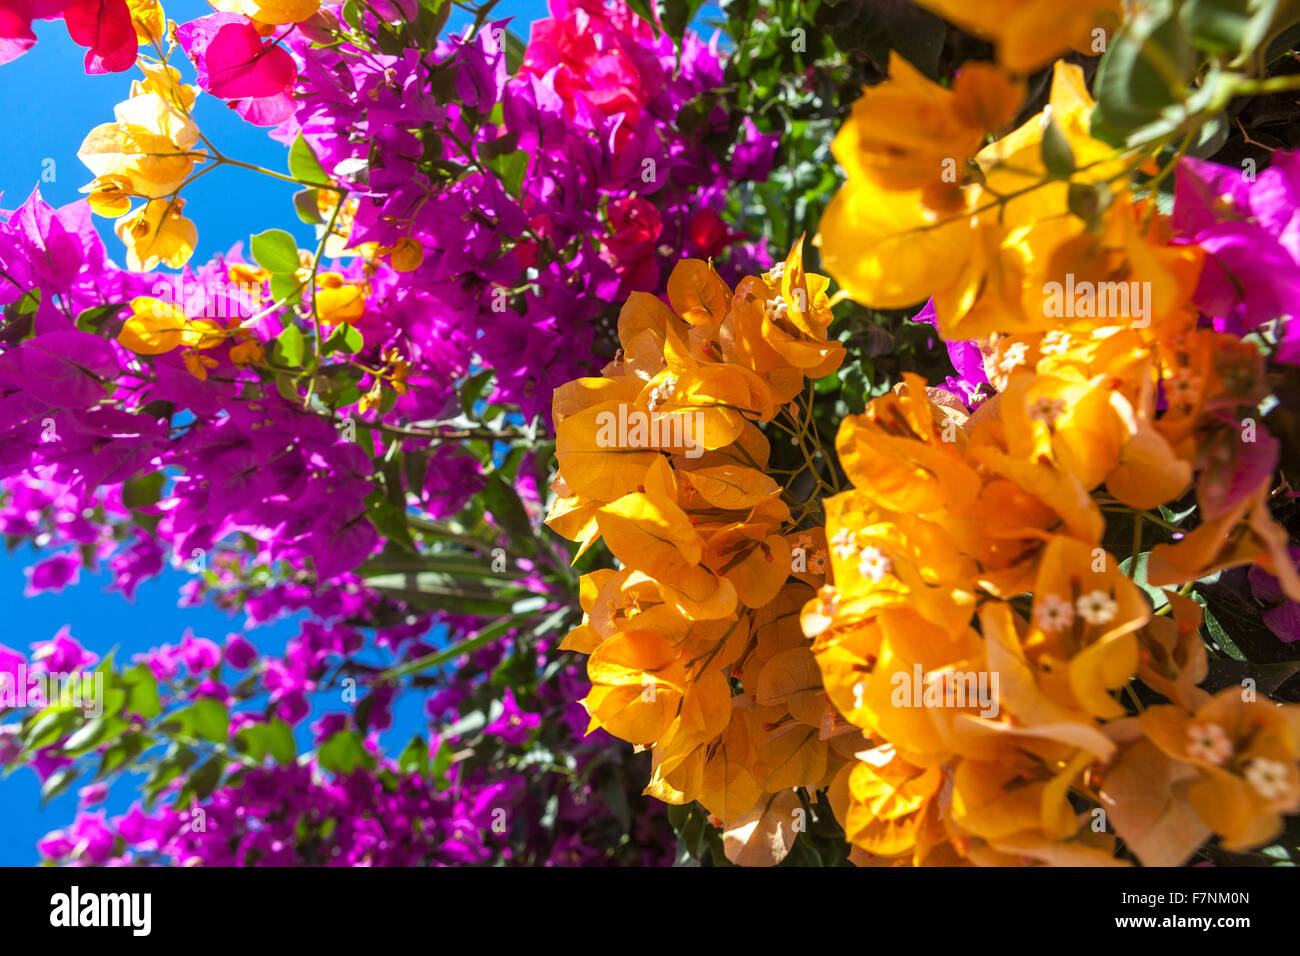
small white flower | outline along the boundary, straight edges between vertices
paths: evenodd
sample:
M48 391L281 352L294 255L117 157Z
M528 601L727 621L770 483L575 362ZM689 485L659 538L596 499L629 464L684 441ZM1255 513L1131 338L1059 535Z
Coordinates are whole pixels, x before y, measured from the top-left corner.
M768 270L768 274L772 282L779 282L784 273L785 267L785 262L778 262Z
M1282 762L1264 758L1257 758L1250 761L1244 769L1244 776L1260 796L1267 800L1272 800L1287 792L1287 766Z
M862 549L859 556L858 571L864 577L868 577L874 582L879 582L883 577L892 572L892 563L888 556L875 547L868 546Z
M1186 749L1189 756L1217 765L1225 763L1233 754L1233 744L1227 732L1219 725L1210 723L1201 725L1190 725L1187 731L1189 739Z
M1028 351L1027 343L1017 342L1008 346L997 366L999 370L1006 374L1010 374L1015 368L1025 363Z
M1052 427L1059 416L1066 411L1066 403L1063 399L1046 396L1041 396L1029 405L1029 416L1031 421Z
M840 594L837 588L831 585L825 585L818 591L819 605L819 611L824 617L834 618L838 611Z
M821 574L825 572L827 555L825 551L818 549L809 557L808 566L811 571L816 574Z
M1050 594L1041 597L1035 602L1034 611L1034 621L1040 629L1047 632L1055 632L1063 630L1073 622L1074 616L1074 609L1070 602L1056 595Z
M1075 605L1079 615L1088 623L1094 625L1103 625L1112 621L1118 613L1118 604L1107 592L1100 590L1095 590L1078 598Z
M764 304L764 311L765 315L774 320L780 320L786 318L788 311L788 306L783 298L780 297L767 300Z
M841 560L847 561L858 551L857 546L847 529L841 528L830 541L832 549Z
M677 386L677 378L669 373L655 388L650 391L647 402L649 410L653 412L657 406L667 401Z
M1040 345L1040 351L1045 355L1063 354L1071 348L1072 340L1069 333L1057 330L1053 330L1046 334Z

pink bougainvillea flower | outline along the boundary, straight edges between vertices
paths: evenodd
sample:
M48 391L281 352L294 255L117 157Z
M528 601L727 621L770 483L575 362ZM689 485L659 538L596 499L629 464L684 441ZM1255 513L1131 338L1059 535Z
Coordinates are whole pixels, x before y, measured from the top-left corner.
M8 63L22 55L35 44L36 38L31 26L31 17L24 15L21 2L13 5L7 4L0 6L0 64Z
M71 38L79 45L88 48L85 60L85 72L91 74L128 71L135 63L138 50L138 39L126 0L73 0L64 8L63 15Z
M621 275L630 290L649 291L658 280L659 270L656 258L656 244L662 232L663 224L659 210L651 203L642 197L627 197L610 202L608 209L609 226L612 234L605 239L602 257Z
M687 225L687 234L691 252L696 257L708 259L718 257L732 242L748 240L753 238L749 233L732 231L729 226L715 210L706 208L697 211Z
M228 105L249 122L259 126L275 126L289 118L294 113L295 103L292 93L297 76L297 67L291 55L282 47L262 37L248 20L239 14L216 13L177 27L177 38L195 66L198 85L205 90L228 101Z
M292 57L283 49L269 40L263 40L250 23L225 23L212 36L204 52L208 71L210 92L224 99L255 98L279 95L292 89L297 73Z
M36 38L31 26L34 19L54 19L60 16L69 0L3 0L0 4L0 64L6 63L22 55L35 44Z

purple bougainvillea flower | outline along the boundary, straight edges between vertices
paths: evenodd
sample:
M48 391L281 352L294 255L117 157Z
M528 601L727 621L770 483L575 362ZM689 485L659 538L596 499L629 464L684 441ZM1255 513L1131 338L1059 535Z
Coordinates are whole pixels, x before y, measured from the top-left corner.
M180 658L191 673L195 674L212 669L222 662L222 652L219 646L211 640L195 637L191 629L187 629L183 637L179 652Z
M518 746L529 740L530 732L540 724L540 716L535 713L526 713L519 708L512 690L507 686L502 702L503 710L499 717L484 728L484 733L499 737L512 746Z
M49 557L26 569L28 583L23 596L31 597L46 591L62 591L65 587L77 583L82 563L77 555L70 553L61 553Z
M232 667L238 670L247 670L257 658L257 650L249 641L237 634L229 634L226 639L225 656L226 662Z
M1286 598L1276 577L1257 565L1251 567L1248 573L1248 579L1253 595L1258 602L1267 606L1262 615L1265 623L1280 640L1290 643L1300 640L1300 604ZM1291 560L1300 568L1300 548L1290 547L1289 552Z
M986 374L982 354L976 342L967 340L945 342L956 375L946 377L945 387L956 394L969 406L977 404L993 392ZM911 319L915 322L928 324L937 328L937 317L933 299L931 299L916 316Z
M84 648L70 633L70 627L65 625L51 640L32 643L33 659L40 662L40 666L47 672L56 673L68 673L93 666L99 659L98 655Z
M1251 331L1262 323L1290 315L1300 291L1300 153L1276 151L1269 167L1252 180L1239 168L1187 157L1179 161L1172 224L1178 240L1193 242L1206 250L1205 263L1193 301L1218 330L1240 334ZM1284 334L1283 361L1300 359L1300 328L1290 319Z

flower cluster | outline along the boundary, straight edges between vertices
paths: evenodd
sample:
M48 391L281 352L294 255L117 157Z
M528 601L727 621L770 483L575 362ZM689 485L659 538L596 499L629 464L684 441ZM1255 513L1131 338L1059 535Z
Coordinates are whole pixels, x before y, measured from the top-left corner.
M731 288L702 260L679 262L668 282L668 305L648 294L633 294L618 318L622 349L600 378L581 378L557 389L554 406L559 467L549 525L586 548L601 539L622 566L583 577L584 623L570 633L562 646L585 654L592 686L583 703L596 727L653 752L653 775L647 792L676 805L699 799L723 828L727 855L737 861L774 863L785 855L804 811L791 787L824 787L862 741L825 706L812 653L798 627L796 611L823 581L826 567L825 537L792 511L788 488L768 473L771 447L759 424L782 430L801 445L809 429L806 383L833 372L844 358L843 345L826 337L831 318L826 278L804 272L800 245L782 263ZM815 477L817 464L808 460L802 473Z
M1077 66L1056 65L1049 109L976 153L948 192L919 187L931 158L917 155L913 183L874 175L875 163L899 156L860 125L884 100L921 96L946 102L901 124L903 139L938 144L961 116L964 71L952 93L904 73L869 91L835 145L850 178L823 221L821 240L831 269L859 301L893 307L931 295L938 327L948 340L976 339L988 380L998 391L973 414L914 376L841 426L836 451L854 489L826 500L833 582L802 613L829 698L872 743L831 787L831 800L854 848L886 862L1008 864L1024 859L1059 864L1113 863L1116 836L1146 865L1181 864L1212 834L1230 851L1255 847L1278 835L1282 814L1300 808L1300 707L1277 707L1239 686L1208 694L1200 605L1186 596L1193 583L1222 569L1251 563L1275 576L1288 596L1300 596L1300 579L1269 507L1278 443L1256 425L1269 385L1259 347L1199 323L1198 305L1221 317L1237 305L1206 290L1223 281L1200 277L1208 243L1176 242L1174 226L1149 200L1134 201L1127 171L1087 129L1093 105ZM1144 554L1143 581L1135 580L1144 516L1193 493L1202 523ZM1122 568L1108 531L1120 520L1135 530L1134 557ZM1215 240L1231 227L1201 222L1195 236ZM1232 221L1234 204L1215 199L1219 217ZM1183 217L1211 215L1205 203Z
M566 750L566 774L536 774L538 747L555 747L555 736L580 735L586 718L571 700L581 681L574 663L545 642L535 646L514 632L465 656L456 668L423 685L430 734L414 737L397 759L385 757L381 737L392 725L397 686L379 683L339 710L339 675L365 673L363 647L384 648L397 660L414 660L434 649L425 641L429 620L380 627L384 619L415 620L409 609L396 615L391 601L354 583L318 591L301 584L248 591L244 608L247 629L218 643L187 632L178 644L155 647L121 675L129 700L121 712L108 713L95 758L100 770L80 791L84 809L70 826L46 836L39 848L50 859L75 865L447 865L491 863L564 865L662 865L668 843L665 818L646 806L633 821L626 806L610 807L611 793L623 794L646 769L629 767L603 733ZM189 727L183 742L164 755L161 767L188 767L192 773L156 774L144 790L147 803L111 819L97 809L122 771L121 755L155 747L166 721ZM86 749L76 745L73 723L47 741L29 741L21 724L0 725L0 762L7 763L30 745L29 764L52 793L69 784ZM32 647L30 666L19 652L0 646L0 686L25 674L59 674L95 666L97 659L65 631ZM307 615L281 655L260 654L255 626L288 613ZM548 676L548 682L500 690L493 674L511 661L532 663ZM313 711L310 738L319 756L296 760L298 729ZM457 730L447 721L480 709L489 717L478 732ZM198 714L230 723L228 731L194 730ZM239 575L224 567L220 576L238 588Z
M545 599L535 618L515 610L521 597L552 594L563 560L528 538L539 515L532 422L554 385L593 367L615 324L610 302L631 290L663 288L665 243L736 264L767 260L721 220L731 181L765 177L775 140L744 124L741 140L718 152L703 136L727 131L731 118L714 103L693 135L677 130L678 113L722 84L722 53L690 32L675 43L618 4L557 2L513 64L505 24L481 21L439 40L425 5L402 1L354 8L312 1L216 4L218 12L185 24L169 23L157 2L131 2L126 35L111 30L126 1L99 5L91 20L115 71L139 68L126 99L82 143L87 201L52 210L36 193L0 227L3 323L0 341L0 519L9 538L44 549L30 573L29 594L74 585L82 569L107 566L125 596L170 563L194 574L182 600L242 610L249 628L288 613L307 617L282 654L258 654L252 634L163 645L112 680L158 684L163 714L128 708L96 728L96 747L69 749L75 721L36 738L29 719L5 732L52 793L69 785L89 757L114 752L114 768L169 758L143 744L165 741L175 712L222 709L230 724L209 760L167 772L154 834L124 823L124 843L157 859L253 860L230 841L186 843L173 823L200 781L199 801L240 800L241 774L271 773L221 749L297 730L327 701L311 742L325 753L309 766L326 815L372 811L338 804L327 775L348 775L352 754L393 794L378 743L399 692L426 693L431 727L462 784L438 805L470 800L499 770L528 781L509 808L512 830L492 843L493 861L660 862L662 815L649 815L631 842L627 792L640 774L599 734L539 775L535 766L578 721L572 667L540 626L563 610ZM317 227L316 248L303 250L288 232L269 230L202 265L191 261L199 233L185 206L189 182L227 167L285 177L226 155L200 130L195 105L212 96L289 146L289 178L301 186L295 211ZM428 562L443 598L430 600L380 572ZM90 214L114 221L127 268L110 260ZM86 10L36 5L22 14L64 14L71 30ZM358 688L347 709L328 706L343 680ZM482 712L477 733L449 732L457 717ZM435 521L458 521L451 545ZM258 780L288 787L284 768Z

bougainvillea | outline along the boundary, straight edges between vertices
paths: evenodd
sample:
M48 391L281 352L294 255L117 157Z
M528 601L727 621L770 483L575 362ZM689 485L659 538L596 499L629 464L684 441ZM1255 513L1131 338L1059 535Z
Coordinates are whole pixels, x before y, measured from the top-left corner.
M228 635L158 634L150 652L121 659L62 630L28 650L0 647L0 692L43 687L23 705L0 695L0 763L34 771L46 797L77 787L83 812L38 843L48 861L101 865L662 865L1167 865L1291 860L1300 801L1299 578L1292 476L1300 465L1300 349L1289 311L1300 281L1300 145L1260 102L1296 87L1289 7L1174 2L728 2L716 32L670 5L558 0L527 29L482 7L435 0L213 0L213 13L178 25L155 0L12 4L0 13L0 64L31 49L33 20L61 18L99 83L122 83L119 103L84 135L84 200L54 209L34 190L0 225L0 531L36 551L26 593L58 591L102 570L126 599L169 567L189 574L180 601L230 613ZM246 242L199 262L205 211L190 184L237 169L295 185L293 205ZM285 149L284 172L244 161L203 127L205 101L216 100ZM101 682L94 713L55 698L59 673ZM401 703L416 699L425 723L403 746L389 743ZM99 808L137 772L145 781L127 813ZM275 621L292 631L281 651L264 637Z
M673 312L630 298L620 319L621 359L602 379L580 379L555 394L558 478L551 525L584 543L600 535L625 569L584 578L585 622L565 643L587 653L592 723L653 752L652 793L671 804L701 803L733 862L771 865L785 858L820 802L841 826L853 862L872 865L1181 864L1208 844L1228 855L1275 843L1300 805L1300 706L1270 701L1251 675L1237 683L1204 641L1207 599L1197 586L1249 565L1262 601L1300 598L1288 532L1274 514L1280 439L1263 426L1278 362L1288 362L1294 159L1281 151L1259 176L1182 156L1230 97L1185 106L1177 122L1140 124L1110 99L1095 105L1079 66L1057 61L1044 108L1023 118L1024 74L1114 25L1115 3L1074 8L1054 35L1027 9L1036 32L1023 34L1016 15L963 24L996 36L997 62L965 62L946 87L892 53L886 80L863 91L832 146L847 179L822 216L817 244L843 295L878 310L915 306L945 341L956 373L935 387L913 372L837 425L833 459L787 361L822 379L842 363L823 336L832 321L822 281L806 287L797 248L783 268L731 290L701 263L680 264L667 288ZM1151 35L1154 4L1115 37L1098 73L1099 86ZM794 442L804 460L790 468L772 466L773 442ZM1231 93L1262 88L1248 71L1215 77ZM646 419L650 427L603 436L600 419ZM694 442L657 441L677 415ZM1173 176L1175 208L1160 211L1159 185Z
M175 821L250 787L291 787L288 776L256 773L267 752L293 766L292 733L324 698L353 705L314 722L315 774L372 774L355 792L322 787L301 813L338 822L344 862L359 862L347 822L416 787L431 817L490 826L458 857L432 836L378 862L653 862L666 854L662 814L633 814L638 771L603 739L561 747L573 723L575 667L546 634L562 632L569 557L535 537L547 423L539 418L554 385L601 362L621 294L662 287L666 248L683 248L692 236L741 264L764 254L718 223L735 162L744 176L762 175L772 140L755 132L718 151L673 128L677 110L721 81L721 53L691 33L673 40L620 8L558 3L527 45L482 17L432 45L447 17L434 5L328 6L308 3L224 10L177 27L156 4L137 5L129 68L139 66L128 97L81 144L88 201L54 210L35 192L2 226L6 316L3 431L6 535L49 550L30 572L31 593L68 586L84 564L107 567L126 596L170 562L197 575L185 598L242 612L249 628L287 613L306 616L283 656L259 654L244 635L200 652L192 637L106 676L127 693L119 714L6 727L51 794L70 786L93 756L103 778L146 760L155 768L145 797L167 800L145 829L138 811L116 822L113 857L220 862L312 858L301 845L268 857L261 830L188 844ZM223 166L250 167L204 136L193 109L201 95L215 96L287 145L289 173L261 172L300 184L295 213L318 228L315 249L300 250L289 232L272 229L200 266L191 261L198 238L185 186ZM399 761L375 749L396 695L426 693L435 739L418 739ZM116 265L91 216L112 222L127 268ZM536 782L519 770L540 762L546 773ZM725 134L729 119L720 107L710 121ZM499 790L498 771L522 785ZM136 692L161 701L139 710ZM67 856L56 838L43 851Z

